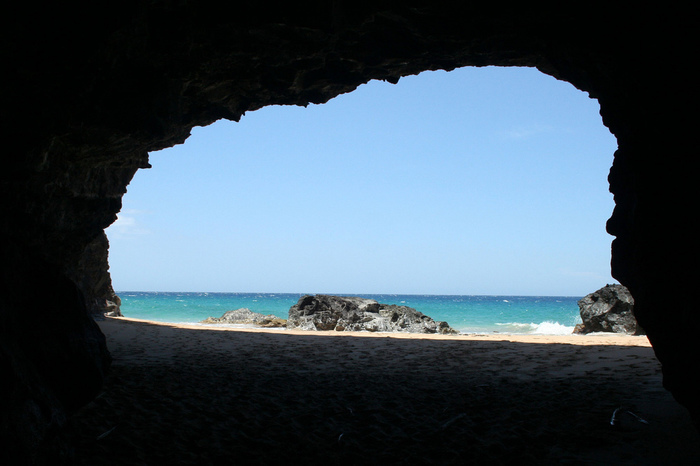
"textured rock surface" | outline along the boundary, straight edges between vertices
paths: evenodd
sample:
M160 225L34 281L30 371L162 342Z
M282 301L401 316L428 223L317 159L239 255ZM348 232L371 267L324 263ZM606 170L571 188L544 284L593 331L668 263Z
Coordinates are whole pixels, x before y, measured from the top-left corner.
M213 317L209 317L200 323L213 324L235 324L252 325L260 327L282 327L286 326L286 321L273 315L265 315L251 311L250 309L243 308L225 312L220 318Z
M67 270L67 274L78 286L82 292L86 302L88 313L97 318L105 314L116 317L122 316L120 308L121 300L112 288L111 277L109 273L108 256L109 243L106 234L102 233L97 235L93 241L89 243L79 257L77 264Z
M664 369L664 385L700 420L700 390L696 379L700 350L694 340L700 321L694 296L677 300L670 307L665 289L695 289L698 254L695 233L685 212L697 199L694 163L697 152L695 121L687 112L698 106L697 82L687 65L694 58L697 39L694 13L674 5L639 4L631 8L579 9L527 3L511 5L465 2L320 2L309 4L228 3L226 8L204 1L185 0L177 2L121 2L116 5L51 3L40 5L16 2L3 11L8 20L0 32L4 87L0 117L4 153L0 178L0 242L4 280L0 284L0 342L1 418L0 453L15 452L18 457L38 458L64 451L55 434L69 407L88 402L99 387L107 351L87 316L98 296L90 290L109 290L98 276L81 283L80 270L93 258L92 270L105 269L104 254L86 253L121 209L121 197L137 169L148 167L148 152L184 142L193 126L207 125L220 118L237 120L245 113L272 104L301 105L324 102L373 78L397 82L400 77L423 71L473 65L531 66L574 85L599 101L604 123L619 141L609 179L616 206L606 228L614 237L611 263L613 276L635 296L635 315L647 334ZM57 296L74 296L50 311L61 319L36 319ZM60 372L79 390L67 392L57 377ZM7 413L25 410L27 416L8 417Z
M405 306L382 304L374 300L357 297L345 297L326 295L307 295L300 298L298 302L290 308L287 323L287 328L304 330L394 332L425 333L436 333L445 334L458 333L445 322L436 321L412 308Z
M105 337L88 314L84 297L79 288L54 265L27 253L20 255L19 251L0 245L3 259L17 267L9 271L5 269L0 280L5 290L0 295L0 372L0 447L0 464L62 464L70 459L71 449L63 433L67 417L99 393L103 378L112 360L107 351ZM7 309L22 310L12 312Z
M574 333L583 334L595 332L607 332L624 333L634 335L644 335L644 331L638 324L634 315L634 299L627 289L621 285L606 285L606 286L586 296L577 302L583 323L576 326Z

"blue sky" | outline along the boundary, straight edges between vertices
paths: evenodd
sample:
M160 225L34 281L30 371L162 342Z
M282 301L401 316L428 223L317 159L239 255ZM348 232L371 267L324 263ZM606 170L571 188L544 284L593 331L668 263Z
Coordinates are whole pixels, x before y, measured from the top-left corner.
M570 85L532 69L487 67L430 72L401 79L397 85L373 81L325 104L302 107L275 106L248 113L237 123L220 121L205 128L196 127L185 144L150 154L152 169L139 171L129 186L118 221L106 230L110 241L110 269L116 291L161 291L545 295L582 296L614 281L610 275L610 237L604 229L614 205L606 179L617 143L600 119L598 102Z

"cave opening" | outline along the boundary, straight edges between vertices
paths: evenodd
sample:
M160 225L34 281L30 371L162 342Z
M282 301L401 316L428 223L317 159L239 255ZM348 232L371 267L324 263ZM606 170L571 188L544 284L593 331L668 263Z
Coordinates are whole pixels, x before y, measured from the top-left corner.
M231 457L239 458L246 445L256 445L258 453L270 452L269 430L232 430L232 418L245 428L248 417L231 401L256 394L232 370L213 388L243 389L218 403L202 402L226 435L210 436L210 425L185 424L199 410L186 400L174 416L132 416L178 392L172 374L146 394L137 378L127 378L117 350L109 389L115 389L114 380L135 381L130 387L115 386L122 399L94 398L105 380L109 356L102 332L84 311L95 312L108 281L104 228L114 221L125 188L136 170L146 165L147 152L183 142L191 128L223 118L238 120L242 112L278 103L323 102L369 79L391 80L427 69L490 64L535 66L598 97L606 126L617 136L618 147L609 180L617 202L607 230L613 235L612 272L635 295L635 312L647 331L663 370L663 385L691 413L698 426L697 350L693 333L697 319L694 299L668 299L668 290L692 290L693 236L685 215L677 215L676 206L692 205L695 193L690 166L696 144L687 110L695 98L695 86L686 66L694 37L689 15L674 8L596 9L574 12L530 5L519 8L456 6L432 3L404 5L331 3L328 7L246 8L231 16L195 2L116 9L110 14L64 8L12 12L13 26L6 29L8 89L4 125L10 144L3 179L5 286L3 293L2 361L4 386L3 455L24 463L43 458L54 465L71 455L63 434L71 407L94 402L123 407L117 431L132 438L116 436L113 422L86 441L97 449L92 464L120 462L115 453L143 459L154 451L171 453L170 461L149 461L153 464L203 461L196 456L228 445ZM338 458L361 451L364 439L376 443L378 456L369 458L388 465L391 453L463 463L451 453L476 451L474 441L484 440L480 462L523 462L522 447L532 446L526 461L553 444L569 463L586 446L602 447L603 429L586 429L609 415L610 392L603 390L601 404L591 404L577 382L556 392L571 395L571 401L533 413L540 423L534 426L527 415L514 424L515 408L501 417L478 407L492 406L492 384L504 378L496 371L461 393L486 395L462 411L437 409L430 395L418 401L427 414L416 430L406 431L405 421L415 416L396 417L391 408L409 405L389 398L388 408L365 421L390 416L398 422L377 426L388 433L377 444L372 422L355 424L356 430L320 432L314 439L289 437L290 431L303 432L306 411L278 425L280 438L296 449L281 448L279 457L288 460L291 452ZM622 457L669 463L672 455L687 461L686 448L699 445L696 439L678 443L685 429L676 422L662 422L651 437L623 432L612 443ZM511 384L514 408L531 407L521 396L525 385ZM157 443L149 422L160 419L169 443ZM620 393L636 394L647 385L620 379ZM158 341L139 370L146 379L153 376L148 358L159 354ZM409 378L403 386L401 401L415 399L415 383ZM91 277L80 274L90 253L96 252ZM276 421L276 392L269 393L270 421ZM482 421L492 424L492 433L509 432L510 438L491 436ZM444 439L457 439L457 450L446 448ZM193 376L212 377L209 365ZM596 457L612 461L609 448ZM203 462L224 463L220 457L208 457ZM592 421L573 423L571 414ZM114 263L116 287L123 287ZM235 410L222 416L220 405ZM386 366L375 373L386 380ZM122 210L120 229L129 216ZM413 437L428 441L415 447ZM186 387L200 394L197 383ZM386 452L386 446L408 447ZM464 428L459 435L445 429ZM285 391L282 400L295 402Z
M427 72L401 79L396 85L374 80L325 104L306 107L267 107L244 115L240 122L221 121L195 130L184 144L150 154L153 170L140 170L130 185L118 221L107 230L110 241L110 270L116 291L309 293L356 294L559 296L580 297L610 283L610 238L604 227L614 205L605 180L617 142L601 122L598 103L574 87L528 67L467 67L448 72Z

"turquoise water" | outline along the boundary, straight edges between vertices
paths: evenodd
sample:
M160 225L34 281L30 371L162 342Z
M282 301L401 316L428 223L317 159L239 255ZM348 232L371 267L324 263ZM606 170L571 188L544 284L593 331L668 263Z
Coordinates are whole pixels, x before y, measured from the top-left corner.
M581 322L577 302L581 297L523 296L451 296L429 295L364 295L342 294L346 296L359 296L376 300L381 303L405 305L412 307L436 320L446 321L450 326L463 333L558 334L570 334L577 323ZM127 317L163 322L184 323L196 323L209 317L219 317L229 310L247 308L255 312L287 318L289 308L304 294L242 293L151 292L117 292L122 301L121 312Z

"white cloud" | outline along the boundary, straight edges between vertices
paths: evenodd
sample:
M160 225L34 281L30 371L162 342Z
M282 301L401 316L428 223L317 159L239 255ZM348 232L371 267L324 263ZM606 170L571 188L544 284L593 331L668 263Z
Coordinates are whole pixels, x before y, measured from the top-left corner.
M117 214L117 220L105 230L110 237L123 237L148 234L151 232L148 229L141 227L137 220L137 217L148 212L132 209L125 209Z
M504 137L514 139L520 139L529 137L540 134L552 132L554 128L550 125L538 124L531 124L529 125L516 127L509 130L502 131L501 133Z

